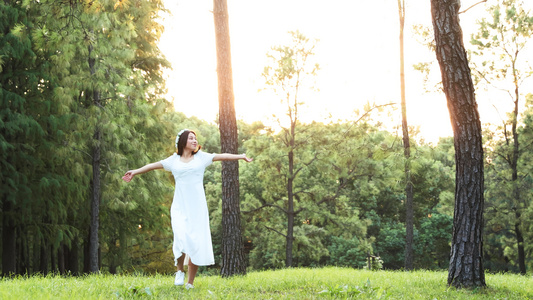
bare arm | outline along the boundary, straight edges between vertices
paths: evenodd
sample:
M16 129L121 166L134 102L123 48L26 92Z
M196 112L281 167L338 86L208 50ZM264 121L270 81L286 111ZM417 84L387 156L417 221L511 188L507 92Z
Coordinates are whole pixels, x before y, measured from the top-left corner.
M249 162L253 161L253 159L246 156L246 154L234 154L224 153L222 154L215 154L213 161L224 161L235 160L239 160L241 159L247 161L245 162Z
M142 174L154 170L159 169L163 169L163 165L159 162L154 162L156 163L151 163L144 166L140 168L133 170L127 171L123 177L123 179L127 182L131 181L132 178L136 175Z

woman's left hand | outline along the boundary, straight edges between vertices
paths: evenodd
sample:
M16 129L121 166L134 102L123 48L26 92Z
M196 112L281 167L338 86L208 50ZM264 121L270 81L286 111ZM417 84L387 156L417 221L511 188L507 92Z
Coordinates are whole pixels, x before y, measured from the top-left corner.
M243 154L244 158L243 156L243 160L245 160L247 162L252 162L253 160L253 158L249 158L245 155L247 154Z

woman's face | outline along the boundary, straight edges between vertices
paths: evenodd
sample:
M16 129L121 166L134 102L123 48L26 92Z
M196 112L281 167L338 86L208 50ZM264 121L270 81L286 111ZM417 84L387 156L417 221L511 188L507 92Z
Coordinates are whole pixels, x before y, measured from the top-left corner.
M190 151L194 151L196 150L198 146L198 141L197 143L196 137L194 133L190 132L188 136L187 143L185 147L187 149L192 150Z

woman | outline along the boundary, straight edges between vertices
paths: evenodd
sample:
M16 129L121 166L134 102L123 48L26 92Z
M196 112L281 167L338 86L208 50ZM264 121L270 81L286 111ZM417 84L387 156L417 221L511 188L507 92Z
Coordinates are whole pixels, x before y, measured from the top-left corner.
M204 169L214 161L233 160L243 159L247 162L253 161L245 155L226 154L211 154L200 151L201 147L197 141L195 131L184 129L177 134L176 141L177 153L161 161L148 164L138 169L126 172L123 178L128 183L135 175L142 174L157 169L164 169L171 172L175 179L175 191L171 208L171 220L174 237L173 246L173 251L177 268L175 280L175 285L183 285L185 274L183 269L184 265L185 253L189 256L188 268L189 274L186 289L194 288L193 283L199 266L214 265L214 259L209 222L208 210L203 183Z

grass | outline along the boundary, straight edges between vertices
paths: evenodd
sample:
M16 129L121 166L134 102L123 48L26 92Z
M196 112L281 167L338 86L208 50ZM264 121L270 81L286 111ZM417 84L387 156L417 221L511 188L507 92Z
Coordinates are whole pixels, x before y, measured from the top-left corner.
M533 277L508 274L486 274L487 289L457 289L446 287L447 271L424 271L404 272L355 270L347 268L328 267L319 269L297 268L272 271L252 272L247 275L224 279L219 276L198 276L195 282L195 289L187 291L182 287L173 286L173 276L169 275L146 276L142 275L91 275L79 277L44 276L22 277L0 280L0 299L128 299L136 298L151 299L533 299Z

